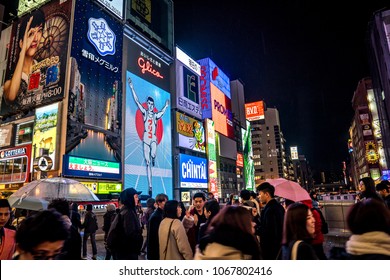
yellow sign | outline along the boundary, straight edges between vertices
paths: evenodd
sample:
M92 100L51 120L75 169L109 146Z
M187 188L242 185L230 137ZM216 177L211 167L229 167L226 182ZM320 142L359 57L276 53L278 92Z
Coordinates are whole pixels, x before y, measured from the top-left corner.
M181 201L184 202L190 202L190 198L191 198L189 190L188 192L181 192Z
M374 164L378 162L379 160L379 155L377 152L376 146L374 142L370 141L365 144L366 152L365 156L368 163L370 164Z
M122 184L120 183L100 183L99 181L98 186L98 194L103 194L116 193L120 193L122 190Z
M98 192L98 187L97 189L98 183L96 182L79 182L81 183L91 190L94 194L97 194Z

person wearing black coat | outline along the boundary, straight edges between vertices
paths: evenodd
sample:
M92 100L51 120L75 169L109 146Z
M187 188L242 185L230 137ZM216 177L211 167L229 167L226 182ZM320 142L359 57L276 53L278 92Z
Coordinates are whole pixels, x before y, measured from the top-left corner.
M283 224L285 211L283 207L274 197L275 188L267 182L263 182L265 183L260 184L256 189L259 194L259 197L262 204L265 204L265 206L261 213L260 220L260 242L261 250L263 255L263 259L268 260L275 260L278 254L281 247L282 236L283 228Z
M158 233L159 227L161 222L164 217L164 208L165 204L169 197L165 194L158 194L155 199L157 207L150 217L147 226L147 260L160 260L159 249L159 237Z
M107 204L106 209L107 210L105 214L103 216L103 225L102 229L104 232L104 242L106 243L108 233L112 223L116 215L116 208L115 204L111 203L109 204ZM112 256L112 254L110 250L106 247L106 253L105 260L110 260Z
M137 212L136 206L138 205L139 201L138 195L142 193L137 191L133 188L127 188L121 192L120 197L120 201L123 206L121 207L120 211L116 216L112 223L107 237L107 241L113 239L112 236L116 231L113 229L117 228L118 223L120 222L119 226L123 229L123 236L121 236L116 247L111 249L112 255L114 260L138 260L143 241L142 231L139 218Z

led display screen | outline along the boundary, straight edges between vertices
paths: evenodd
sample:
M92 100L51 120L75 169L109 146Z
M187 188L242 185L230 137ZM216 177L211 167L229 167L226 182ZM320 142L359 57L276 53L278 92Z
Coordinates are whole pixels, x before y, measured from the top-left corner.
M180 188L207 188L208 180L208 172L207 161L205 158L201 158L183 154L179 154L179 170Z
M252 121L260 120L265 118L264 113L264 105L263 101L256 101L258 102L254 102L245 104L246 118L247 120Z
M176 112L176 126L178 134L178 146L182 147L196 151L205 153L206 149L205 132L202 122L189 117L179 112Z
M220 133L230 138L234 138L233 118L231 110L231 100L224 94L215 86L211 82L210 86L212 105L212 118L215 124L215 130Z

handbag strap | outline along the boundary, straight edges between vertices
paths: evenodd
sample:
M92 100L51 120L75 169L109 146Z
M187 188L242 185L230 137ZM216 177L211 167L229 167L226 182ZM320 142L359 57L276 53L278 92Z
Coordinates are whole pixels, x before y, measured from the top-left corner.
M170 224L168 232L166 246L164 252L164 260L166 260L167 250L170 237L171 228L174 221L174 218Z
M297 260L297 253L299 244L303 241L302 240L298 240L296 241L295 241L293 246L292 249L291 256L291 260Z

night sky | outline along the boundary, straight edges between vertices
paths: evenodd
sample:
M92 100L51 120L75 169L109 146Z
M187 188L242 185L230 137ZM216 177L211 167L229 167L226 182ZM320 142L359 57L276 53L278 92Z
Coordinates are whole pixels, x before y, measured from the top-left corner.
M366 1L352 2L346 7L341 1L283 1L279 0L265 1L252 1L200 0L196 1L174 0L175 43L185 52L196 60L209 56L231 80L241 79L244 84L246 102L264 100L268 108L276 107L279 111L282 131L287 141L285 147L289 152L289 147L297 144L299 154L305 155L310 164L315 175L321 171L341 173L342 161L348 161L347 143L348 139L348 132L353 116L351 101L359 80L370 75L367 58L366 37L368 24L374 12L390 6L388 1Z

